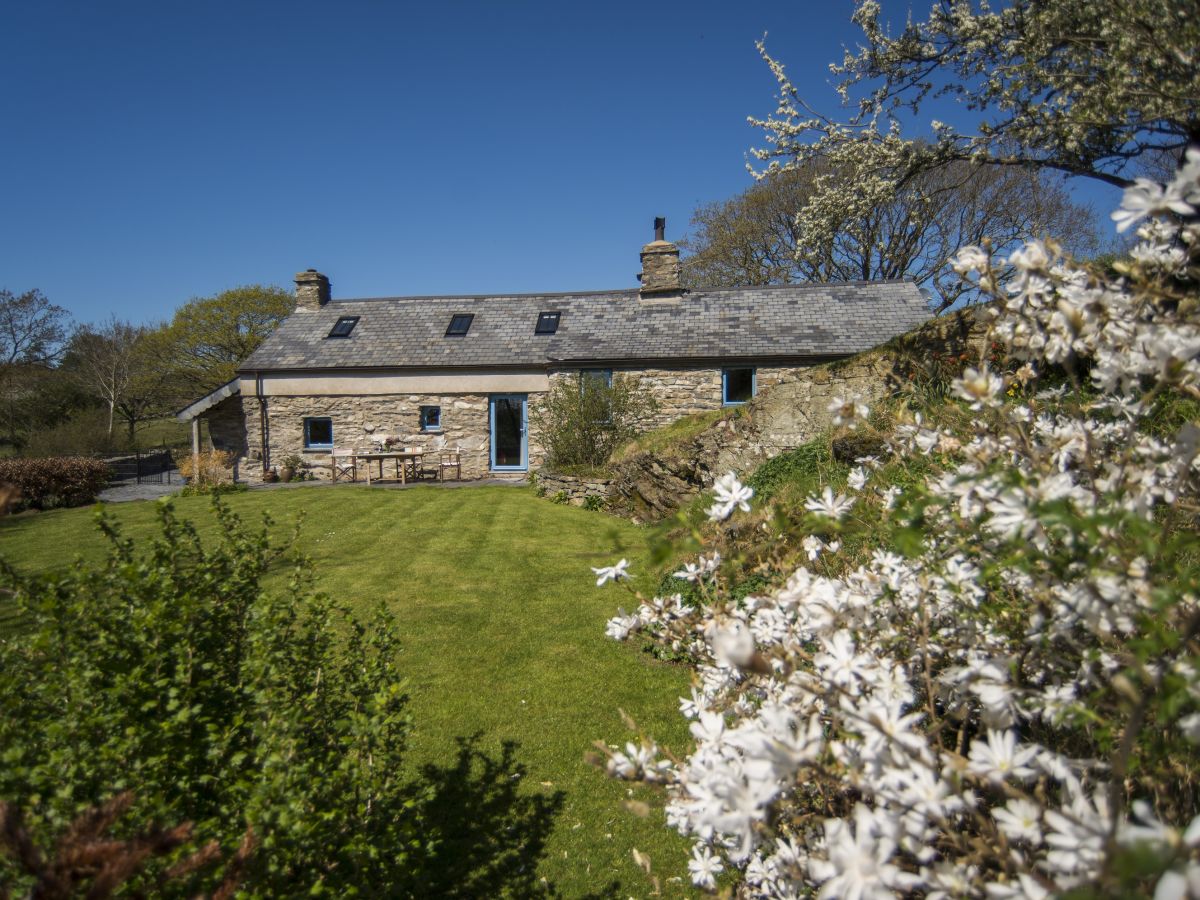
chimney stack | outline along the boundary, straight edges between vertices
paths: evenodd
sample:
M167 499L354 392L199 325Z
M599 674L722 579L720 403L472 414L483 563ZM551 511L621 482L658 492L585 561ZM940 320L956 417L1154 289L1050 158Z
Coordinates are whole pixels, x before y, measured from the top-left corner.
M675 244L665 240L665 218L659 217L654 219L655 237L654 241L643 246L641 253L642 271L639 277L641 283L640 296L643 300L677 300L683 295L679 250Z
M330 282L328 278L314 269L309 269L297 274L294 279L296 286L296 309L317 311L330 301L331 297Z

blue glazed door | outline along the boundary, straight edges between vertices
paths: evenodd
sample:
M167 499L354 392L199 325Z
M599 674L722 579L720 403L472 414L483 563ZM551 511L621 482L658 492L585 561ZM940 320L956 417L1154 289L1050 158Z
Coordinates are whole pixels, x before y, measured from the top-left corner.
M497 471L523 471L527 469L527 395L492 395L489 405L491 457L491 469Z

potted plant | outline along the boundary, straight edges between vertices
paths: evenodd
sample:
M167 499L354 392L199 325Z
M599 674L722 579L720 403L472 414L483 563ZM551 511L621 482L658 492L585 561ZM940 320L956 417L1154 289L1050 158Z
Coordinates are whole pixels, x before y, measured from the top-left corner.
M265 472L263 476L263 481L266 483L276 483L279 479L279 474L273 466Z
M303 458L296 454L290 454L282 459L280 463L279 477L282 482L290 482L297 473L303 469L304 463Z

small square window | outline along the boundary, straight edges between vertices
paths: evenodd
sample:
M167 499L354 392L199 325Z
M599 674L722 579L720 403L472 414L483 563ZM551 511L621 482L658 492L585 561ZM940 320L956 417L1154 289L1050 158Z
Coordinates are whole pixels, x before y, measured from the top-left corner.
M332 338L341 338L348 337L354 328L359 319L356 315L348 317L342 317L338 319L328 336Z
M723 395L722 399L724 405L735 405L747 402L755 395L756 380L754 368L731 368L723 370L722 376L723 388Z
M304 418L304 449L333 449L333 432L332 419L327 417Z
M465 336L468 332L473 319L473 314L454 314L446 331L446 336Z
M422 431L441 431L441 411L440 406L420 406L420 427Z
M559 323L561 315L560 311L552 311L548 312L540 312L535 329L535 334L552 334L556 333Z

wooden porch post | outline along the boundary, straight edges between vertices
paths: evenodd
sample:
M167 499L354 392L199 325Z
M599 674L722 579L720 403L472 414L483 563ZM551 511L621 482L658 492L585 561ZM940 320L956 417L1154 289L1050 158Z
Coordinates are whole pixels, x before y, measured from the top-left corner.
M200 449L199 416L194 416L191 421L192 441L193 483L199 483Z

